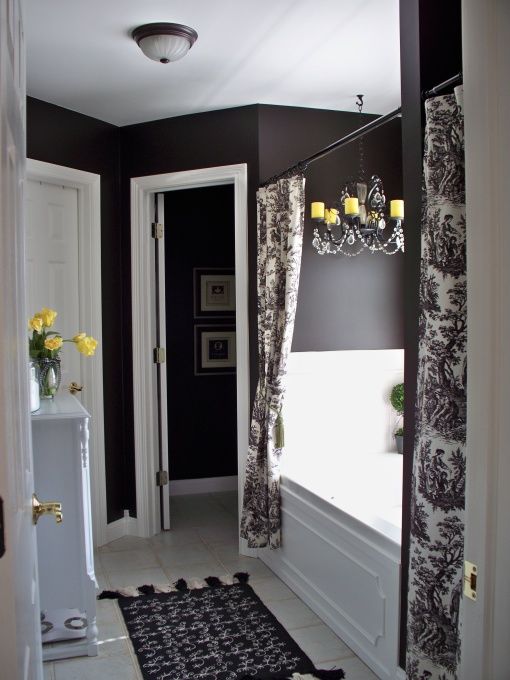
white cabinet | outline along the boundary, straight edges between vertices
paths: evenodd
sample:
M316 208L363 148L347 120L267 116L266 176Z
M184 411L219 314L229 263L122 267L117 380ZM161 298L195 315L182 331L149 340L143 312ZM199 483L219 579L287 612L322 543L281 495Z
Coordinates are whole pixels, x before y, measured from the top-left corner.
M57 501L62 503L63 522L58 525L52 515L45 515L39 518L37 526L38 566L43 634L43 658L47 660L84 655L93 656L97 654L96 602L96 584L94 572L89 470L89 414L75 397L63 393L52 400L42 400L40 410L32 415L32 425L35 493L41 502Z

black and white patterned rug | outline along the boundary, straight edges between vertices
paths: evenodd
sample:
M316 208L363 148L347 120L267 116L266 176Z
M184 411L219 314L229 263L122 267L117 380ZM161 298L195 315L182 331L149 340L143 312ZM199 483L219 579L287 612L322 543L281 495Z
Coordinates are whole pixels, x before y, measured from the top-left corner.
M250 680L327 678L335 680L345 677L342 670L320 671L315 669L313 664L247 583L247 574L237 574L238 582L226 585L214 577L207 578L207 587L189 589L187 583L181 579L170 589L174 592L156 592L157 588L146 586L126 592L104 592L99 597L117 597L144 680Z

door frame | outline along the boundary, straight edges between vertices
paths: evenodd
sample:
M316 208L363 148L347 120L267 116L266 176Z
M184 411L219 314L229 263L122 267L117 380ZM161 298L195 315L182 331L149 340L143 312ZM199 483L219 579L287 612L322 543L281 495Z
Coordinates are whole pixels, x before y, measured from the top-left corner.
M152 242L150 224L150 198L157 192L230 184L234 185L236 300L236 357L238 476L239 500L241 504L244 482L244 472L248 447L249 421L249 349L248 304L248 267L247 164L238 164L131 178L131 260L132 294L133 374L134 434L137 519L130 519L130 533L147 538L160 531L159 497L155 483L158 453L153 428L155 409L155 374L152 353L152 330L155 324L151 284L153 273L151 266ZM187 247L185 242L180 242L181 247Z
M93 359L80 357L81 368L85 386L82 396L82 403L93 416L90 436L91 484L94 546L101 546L110 540L107 524L104 425L102 335L101 270L101 225L100 202L100 175L37 160L27 159L26 174L27 179L76 189L78 193L78 224L79 278L78 287L80 311L80 329L88 329L99 342Z

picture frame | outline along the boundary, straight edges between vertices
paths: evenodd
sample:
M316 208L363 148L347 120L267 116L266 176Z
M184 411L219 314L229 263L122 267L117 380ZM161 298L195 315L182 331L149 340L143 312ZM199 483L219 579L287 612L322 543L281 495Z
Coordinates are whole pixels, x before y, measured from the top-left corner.
M235 374L236 370L236 333L234 325L224 325L204 324L206 325L195 325L195 375L204 375Z
M234 270L230 268L194 268L194 314L195 318L217 317L231 317L235 315L235 277Z

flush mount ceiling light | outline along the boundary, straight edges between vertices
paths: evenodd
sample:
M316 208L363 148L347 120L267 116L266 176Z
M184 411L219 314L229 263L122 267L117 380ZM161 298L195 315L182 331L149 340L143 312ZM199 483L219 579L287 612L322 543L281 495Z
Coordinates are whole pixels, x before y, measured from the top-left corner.
M185 56L196 40L198 36L197 32L193 29L184 25L173 23L151 23L140 26L132 31L132 37L136 42L142 51L148 58L161 63L167 63L178 60Z

